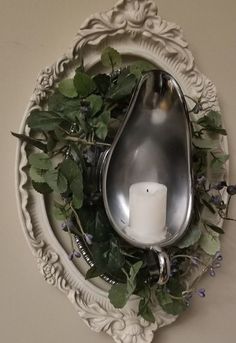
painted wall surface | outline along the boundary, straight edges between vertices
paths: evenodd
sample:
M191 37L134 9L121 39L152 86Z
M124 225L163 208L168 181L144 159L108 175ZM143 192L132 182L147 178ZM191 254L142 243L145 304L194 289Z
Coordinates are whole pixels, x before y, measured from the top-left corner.
M35 80L40 69L51 64L66 50L83 20L92 13L109 8L114 2L110 0L85 1L76 0L0 0L0 136L1 178L0 263L0 343L83 342L91 342L104 343L112 341L110 337L92 332L83 324L66 298L58 291L45 283L38 271L21 229L16 207L14 177L16 141L10 135L10 130L17 131L25 108L34 86ZM158 0L159 12L166 19L176 22L183 27L187 39L196 58L198 66L216 84L229 136L229 145L231 156L231 180L236 182L236 19L236 0L171 0ZM228 222L225 226L226 234L223 241L223 250L224 258L223 267L214 279L207 277L202 280L201 285L207 289L207 297L203 299L196 298L191 309L173 325L158 332L154 341L160 343L200 342L235 343L236 329L235 322L236 310L236 225ZM236 199L233 199L230 214L236 216Z

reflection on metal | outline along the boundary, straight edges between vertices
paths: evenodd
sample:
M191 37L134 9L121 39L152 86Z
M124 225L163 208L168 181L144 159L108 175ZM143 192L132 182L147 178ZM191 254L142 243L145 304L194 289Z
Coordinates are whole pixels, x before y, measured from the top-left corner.
M156 70L146 74L141 80L133 97L124 122L116 137L106 158L103 170L103 197L106 211L112 225L119 235L133 245L142 248L149 248L157 245L155 241L147 245L132 239L124 232L129 220L129 189L132 184L144 181L158 182L166 185L168 189L167 218L168 236L158 245L164 247L173 244L182 236L188 227L191 215L193 198L192 189L191 144L190 129L187 108L181 89L174 78L164 71Z

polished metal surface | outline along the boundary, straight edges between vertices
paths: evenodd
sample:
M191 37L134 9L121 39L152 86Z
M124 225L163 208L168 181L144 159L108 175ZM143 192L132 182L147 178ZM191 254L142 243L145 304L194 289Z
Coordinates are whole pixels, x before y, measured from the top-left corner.
M88 251L83 241L77 235L76 238L76 243L79 249L79 250L87 264L90 266L88 267L93 267L95 264L91 255ZM103 280L112 285L116 283L117 281L113 279L110 275L102 274L100 276Z
M163 247L173 244L181 237L188 227L191 215L193 198L192 189L191 146L191 139L187 107L181 90L175 79L170 75L163 71L156 70L148 73L141 80L132 99L129 109L123 124L117 135L107 156L104 164L102 178L102 187L105 209L112 225L119 234L130 243L141 248L150 248L156 245ZM129 189L132 184L143 181L149 181L158 182L166 185L168 190L167 201L167 223L168 233L166 239L160 243L155 241L147 245L132 239L126 235L125 230L129 223Z

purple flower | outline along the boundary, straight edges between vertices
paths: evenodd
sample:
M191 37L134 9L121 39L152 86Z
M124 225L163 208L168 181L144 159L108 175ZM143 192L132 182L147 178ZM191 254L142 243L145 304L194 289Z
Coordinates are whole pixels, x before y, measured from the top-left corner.
M222 200L221 196L219 195L214 195L216 196L212 196L210 200L215 206L216 204L216 206L221 204Z
M68 255L69 260L73 260L74 254L74 252L72 252L69 254Z
M72 250L74 251L69 254L68 255L69 260L71 260L72 261L74 257L79 258L81 257L81 255L79 251Z
M62 230L67 231L67 226L65 222L61 224L61 226Z
M76 251L75 250L74 255L76 258L80 258L81 257L81 253L78 251Z
M222 181L216 184L211 188L213 188L217 190L221 190L225 187L227 187L227 183L224 181Z
M201 185L205 183L206 181L206 177L203 175L199 176L198 176L196 180L197 184Z
M88 245L91 245L92 244L93 236L90 234L86 233L85 232L84 237Z
M210 267L209 274L211 277L215 277L216 274L214 268L212 267Z
M199 265L199 261L197 257L191 257L191 261L194 266L198 266Z
M219 261L219 262L223 260L223 257L220 251L219 251L215 254L214 259L215 260Z
M231 185L227 187L227 191L229 195L235 195L236 193L236 185Z
M201 297L204 298L206 296L206 292L204 288L201 288L197 290L197 294Z
M67 229L72 230L74 228L74 224L73 224L72 220L68 220L63 223L61 225L62 230L67 231L69 230Z
M186 299L183 301L185 301L185 305L188 307L190 307L190 301Z

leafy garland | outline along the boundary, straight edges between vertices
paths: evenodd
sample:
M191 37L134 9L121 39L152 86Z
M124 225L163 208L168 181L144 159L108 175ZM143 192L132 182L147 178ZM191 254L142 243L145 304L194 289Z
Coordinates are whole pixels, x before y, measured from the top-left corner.
M152 253L131 246L118 236L109 223L104 208L101 193L98 188L97 172L99 156L110 147L126 113L133 90L144 73L155 68L149 63L141 60L123 68L120 54L110 46L102 52L101 61L104 67L111 68L111 72L91 76L86 72L82 63L76 70L73 78L61 81L42 110L32 110L27 120L27 124L31 130L29 135L12 133L18 138L37 148L40 152L34 150L28 157L30 167L29 174L34 188L37 192L47 195L52 192L54 196L54 217L62 222L62 229L70 235L72 249L69 258L79 258L81 254L76 243L76 237L80 238L84 243L95 264L86 274L87 279L99 276L105 273L116 279L117 283L110 288L109 295L110 302L117 308L123 307L132 294L140 296L139 313L146 321L154 322L155 318L152 311L153 301L156 298L163 309L168 313L175 315L182 313L188 307L193 294L198 293L201 297L205 297L205 290L195 288L198 277L193 278L190 287L187 281L193 274L193 268L209 271L211 276L215 276L215 268L219 267L221 259L219 235L225 232L214 224L213 220L205 219L204 213L230 220L235 220L228 217L228 206L221 197L226 190L229 195L229 201L236 192L236 186L227 184L225 180L211 182L212 175L222 175L222 170L229 157L219 149L219 135L226 135L226 131L222 128L221 115L217 112L207 109L201 119L195 120L196 114L203 111L201 99L192 99L194 106L189 112L192 127L193 147L194 188L195 192L194 208L190 227L186 234L177 244L166 249L171 261L171 277L166 285L160 287L151 279L148 267Z

